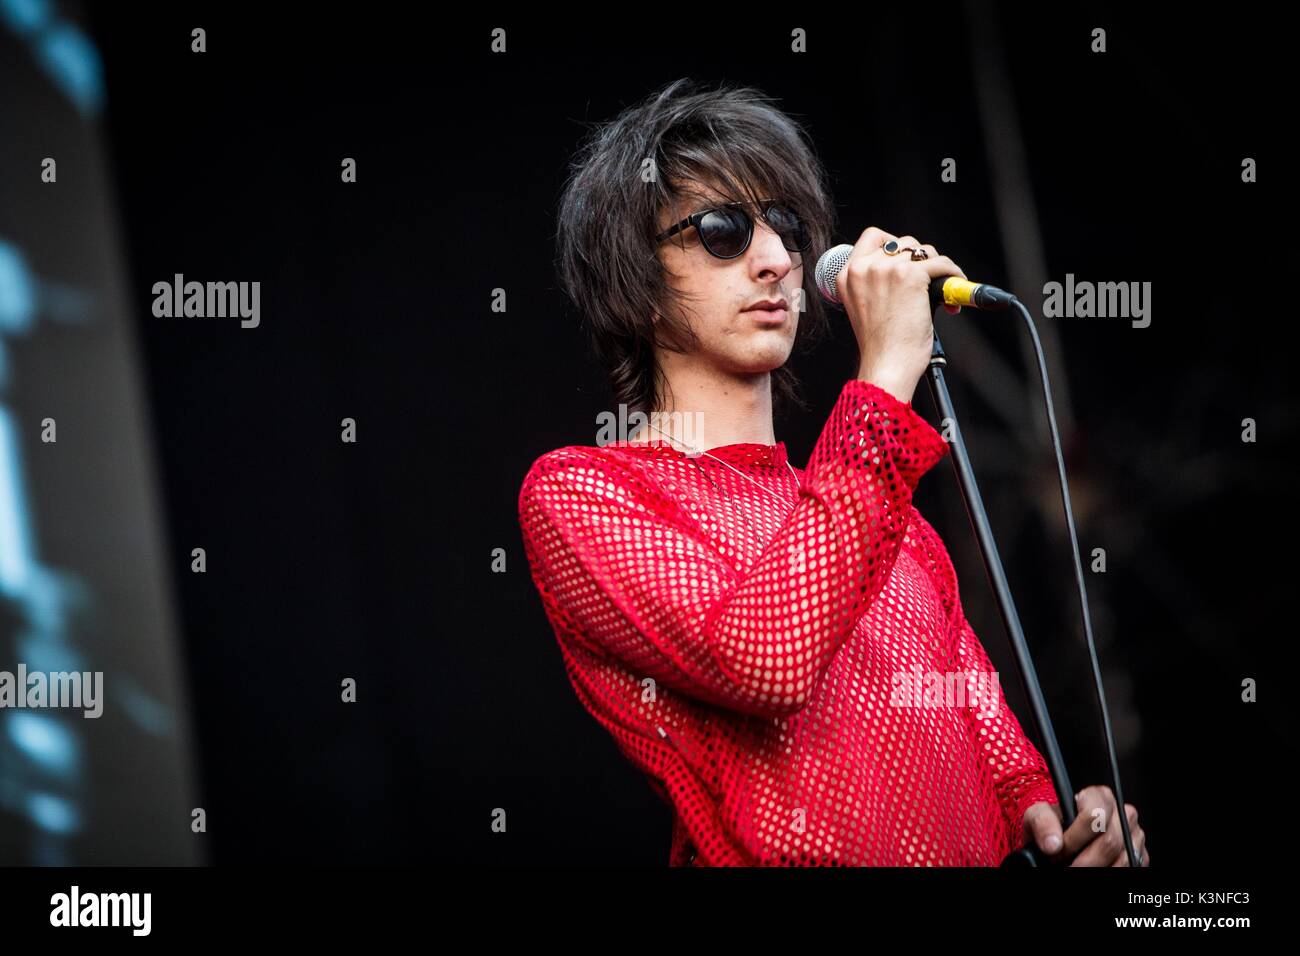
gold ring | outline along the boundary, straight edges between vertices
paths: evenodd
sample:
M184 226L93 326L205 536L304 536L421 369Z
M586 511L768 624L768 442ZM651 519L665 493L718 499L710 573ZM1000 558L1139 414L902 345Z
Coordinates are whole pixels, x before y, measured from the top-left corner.
M898 240L888 240L882 243L882 248L885 254L891 256L896 255L902 252L909 252L911 260L916 261L928 259L928 254L927 250L910 247L900 247Z

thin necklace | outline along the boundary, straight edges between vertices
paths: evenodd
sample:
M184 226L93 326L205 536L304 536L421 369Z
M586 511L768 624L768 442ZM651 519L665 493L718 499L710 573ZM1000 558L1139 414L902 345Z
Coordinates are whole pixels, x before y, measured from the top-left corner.
M711 454L705 450L699 450L690 446L685 442L668 435L647 420L646 424L672 441L678 442L696 454L701 454L709 457L735 472L752 483L766 494L772 497L784 506L788 506L789 502L780 498L751 477L720 458ZM785 462L796 483L797 488L800 484L799 477L786 458ZM731 495L727 495L728 500Z

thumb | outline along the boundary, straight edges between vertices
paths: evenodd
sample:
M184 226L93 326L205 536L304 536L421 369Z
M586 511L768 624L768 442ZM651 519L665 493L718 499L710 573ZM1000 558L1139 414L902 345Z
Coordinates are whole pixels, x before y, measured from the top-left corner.
M962 308L958 305L950 305L944 302L943 308L950 314L958 314Z
M1026 812L1023 821L1024 833L1035 845L1048 854L1054 854L1062 848L1062 827L1052 805L1045 802L1033 804Z

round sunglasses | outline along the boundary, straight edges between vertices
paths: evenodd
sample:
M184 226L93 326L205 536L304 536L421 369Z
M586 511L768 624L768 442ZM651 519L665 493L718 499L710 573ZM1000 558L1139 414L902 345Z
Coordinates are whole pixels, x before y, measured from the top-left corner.
M754 220L744 207L746 203L734 202L724 204L695 213L656 236L657 244L685 229L695 226L705 250L717 258L728 259L742 255L751 243L754 227ZM775 200L766 200L759 203L760 215L766 224L782 239L783 245L789 251L805 251L811 246L812 238L801 218L787 205Z

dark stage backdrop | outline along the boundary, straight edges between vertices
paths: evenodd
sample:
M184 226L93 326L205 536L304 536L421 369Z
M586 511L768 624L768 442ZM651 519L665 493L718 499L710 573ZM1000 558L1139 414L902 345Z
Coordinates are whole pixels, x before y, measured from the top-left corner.
M404 4L288 16L218 3L176 9L93 5L85 21L104 58L105 117L134 328L160 463L167 546L192 709L198 796L210 815L204 849L212 861L665 864L671 815L576 701L527 569L515 512L519 484L533 459L560 444L595 444L596 414L612 405L552 271L554 213L567 162L583 131L677 76L758 85L806 125L830 172L846 241L872 223L934 243L974 277L1011 288L1041 313L1043 281L1151 282L1152 320L1039 318L1051 346L1082 549L1107 548L1108 572L1087 577L1127 788L1161 865L1263 857L1250 825L1280 800L1270 781L1278 755L1294 760L1286 685L1291 581L1294 309L1284 300L1295 261L1292 176L1283 146L1287 62L1267 23L1136 18L1125 5L1097 4L1075 13L975 5L811 14L746 11L614 19L459 17L416 23ZM937 319L950 354L952 390L1075 784L1106 782L1055 476L1024 330L1013 315ZM1014 670L948 463L923 478L916 501L950 546L968 614L1001 672ZM856 357L843 315L817 351L794 359L811 410L779 419L776 433L802 466ZM258 327L230 318L155 318L151 287L180 273L190 280L261 282ZM1260 680L1260 703L1240 701L1245 678ZM1092 28L1107 29L1107 53L1090 53ZM357 703L339 702L343 679L357 680ZM357 160L357 183L340 182L343 158ZM194 27L206 29L207 53L189 51ZM494 808L507 810L508 834L491 832ZM1006 679L1013 707L1029 725L1018 686ZM789 50L795 28L807 30L808 53ZM1258 161L1258 183L1242 182L1244 158ZM490 52L495 27L506 29L507 53ZM940 181L946 157L958 160L958 181ZM206 549L207 572L190 572L195 547ZM356 442L340 441L342 419L356 420ZM507 312L492 311L493 289L507 290ZM1257 421L1258 441L1242 442L1244 418ZM915 407L936 421L924 386Z

